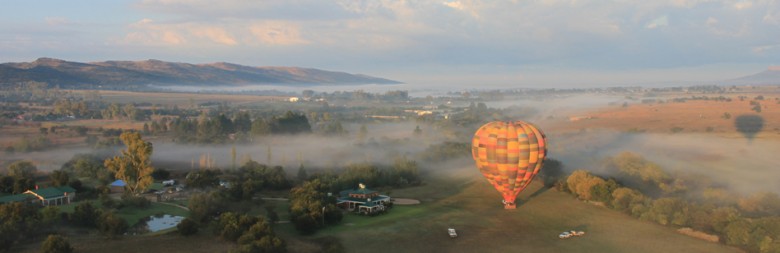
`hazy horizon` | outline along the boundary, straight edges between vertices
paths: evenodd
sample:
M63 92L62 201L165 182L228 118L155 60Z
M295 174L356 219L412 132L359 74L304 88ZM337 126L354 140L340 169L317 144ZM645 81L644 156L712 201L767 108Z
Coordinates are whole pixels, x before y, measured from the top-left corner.
M239 1L130 0L118 1L22 1L12 0L0 12L0 62L32 61L40 57L50 57L73 61L136 60L157 59L166 61L196 63L227 62L253 66L298 66L371 75L423 86L452 85L471 88L488 87L598 87L628 85L688 85L731 79L760 72L769 66L780 64L780 5L775 1L702 1L678 0L643 2L536 1L532 2L513 1L499 2L471 0L423 1Z

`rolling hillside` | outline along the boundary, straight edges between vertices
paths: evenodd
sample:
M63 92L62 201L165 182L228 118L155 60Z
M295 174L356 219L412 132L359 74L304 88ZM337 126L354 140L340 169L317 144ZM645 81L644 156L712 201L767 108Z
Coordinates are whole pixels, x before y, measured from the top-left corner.
M289 67L254 67L222 62L205 64L197 64L166 62L157 60L135 61L112 61L85 63L67 61L49 58L40 58L33 62L11 63L0 64L0 84L9 84L32 81L41 82L66 88L116 88L134 86L156 85L160 86L177 85L204 86L238 86L258 84L297 85L306 85L373 84L396 84L401 82L364 75L330 71L309 68Z

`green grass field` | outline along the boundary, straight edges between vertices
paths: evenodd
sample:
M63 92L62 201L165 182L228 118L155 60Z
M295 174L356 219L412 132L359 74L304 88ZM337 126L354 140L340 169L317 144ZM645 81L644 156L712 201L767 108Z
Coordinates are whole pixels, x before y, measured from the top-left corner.
M177 207L154 202L152 202L150 207L146 208L130 207L125 207L117 211L117 215L126 220L129 226L133 226L145 217L162 214L166 214L185 217L189 216L189 211ZM72 213L77 205L82 202L72 203L73 204L59 206L61 212ZM96 208L101 208L100 201L93 200L95 201L88 201Z
M375 217L346 216L341 225L318 232L314 237L335 236L340 239L349 252L572 252L741 252L737 249L704 241L676 233L673 228L642 221L612 210L579 201L567 194L541 188L541 183L534 183L519 198L520 204L516 210L504 210L499 195L481 176L477 171L465 166L452 173L442 172L452 177L446 182L433 181L415 189L395 190L393 196L416 197L424 200L421 205L407 206L397 206L388 214ZM559 233L573 229L586 231L586 236L563 240L556 237ZM458 230L459 238L450 238L447 233L448 226ZM437 185L444 182L447 186Z

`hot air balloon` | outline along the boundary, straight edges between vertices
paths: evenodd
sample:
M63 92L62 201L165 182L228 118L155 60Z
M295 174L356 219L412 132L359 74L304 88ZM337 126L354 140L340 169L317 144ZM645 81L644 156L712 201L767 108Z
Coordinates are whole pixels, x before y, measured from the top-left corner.
M484 176L502 195L505 209L516 209L515 199L517 195L526 188L542 166L547 152L545 135L533 125L522 121L508 122L495 121L485 124L476 131L472 143L472 155L477 167Z

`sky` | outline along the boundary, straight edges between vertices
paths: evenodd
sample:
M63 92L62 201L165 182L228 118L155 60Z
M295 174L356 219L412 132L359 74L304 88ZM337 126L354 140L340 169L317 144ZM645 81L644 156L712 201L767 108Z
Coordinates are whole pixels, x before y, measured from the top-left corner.
M366 74L422 85L464 85L468 87L582 87L657 84L690 84L734 78L762 71L772 65L780 65L780 0L611 0L588 1L576 0L499 1L465 0L414 1L390 0L220 0L119 0L115 1L51 0L2 0L0 11L0 62L25 62L45 57L84 62L112 60L158 60L193 63L227 62L255 66L297 66Z

